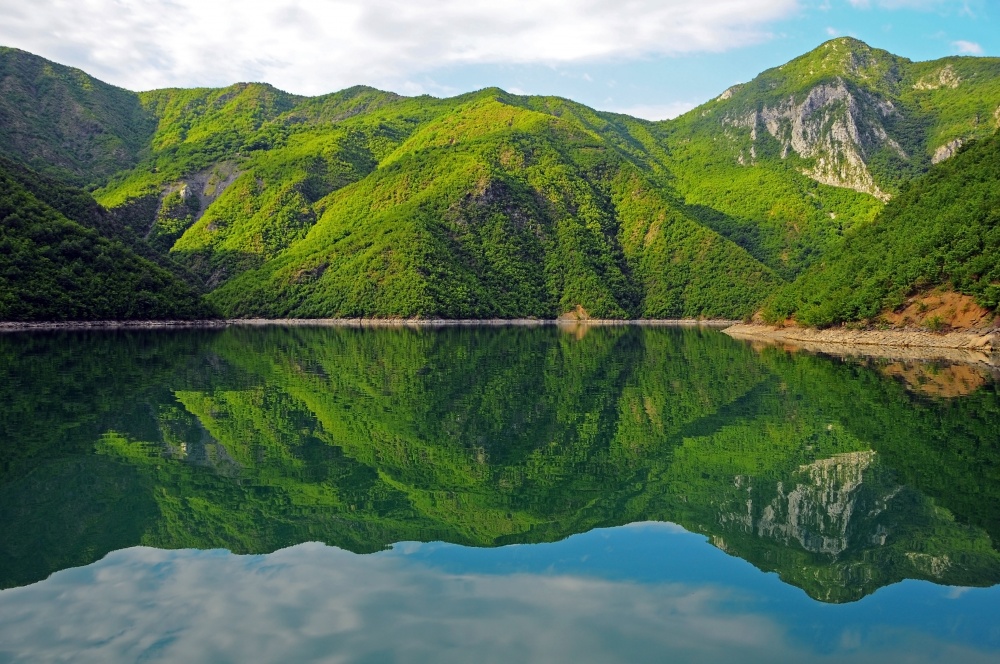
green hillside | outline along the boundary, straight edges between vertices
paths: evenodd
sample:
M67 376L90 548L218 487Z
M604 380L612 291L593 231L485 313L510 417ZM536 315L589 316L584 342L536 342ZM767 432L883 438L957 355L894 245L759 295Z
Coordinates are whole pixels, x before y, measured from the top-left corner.
M260 269L229 282L210 296L223 310L240 315L300 316L553 317L582 308L588 315L605 318L747 315L776 279L743 250L693 221L623 153L576 122L511 105L502 96L487 92L421 128L362 180L336 191L321 203L326 211L306 236ZM727 276L730 266L739 266L735 277Z
M944 160L962 143L991 135L1000 125L1000 58L959 57L916 63L850 38L839 38L730 90L685 115L661 125L676 186L688 204L700 211L703 222L744 246L753 255L789 280L842 242L842 236L854 226L870 221L887 200L936 161Z
M212 316L213 312L193 289L168 271L141 257L123 244L67 218L64 213L94 220L99 208L88 195L33 175L31 191L20 182L27 174L18 168L8 169L0 161L0 321L197 318Z
M774 321L792 316L803 325L827 326L847 321L875 322L883 311L901 306L908 295L942 286L974 297L981 306L995 310L1000 302L1000 164L1000 135L996 134L972 144L952 158L933 167L928 175L912 182L896 199L892 200L872 224L862 226L845 238L845 242L827 255L821 263L778 292L765 309L765 316Z
M99 185L115 173L134 166L147 154L155 120L142 107L135 93L106 84L77 69L63 66L17 49L0 47L0 141L0 155L19 161L36 171L60 177L77 186Z
M320 97L295 96L261 83L242 83L219 89L168 89L131 94L16 49L0 49L0 75L9 94L0 101L0 157L91 188L99 205L93 227L208 293L208 299L227 316L501 317L749 317L771 295L829 256L935 162L945 161L969 142L992 135L1000 121L1000 59L952 58L918 64L845 37L832 41L723 94L678 119L656 123L598 111L561 98L517 96L492 88L447 99L407 97L360 86Z

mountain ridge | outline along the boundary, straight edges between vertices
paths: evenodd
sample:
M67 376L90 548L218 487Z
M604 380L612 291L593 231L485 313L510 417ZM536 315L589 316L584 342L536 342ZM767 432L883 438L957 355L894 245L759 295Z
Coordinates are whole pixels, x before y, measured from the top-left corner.
M519 96L491 87L450 98L406 97L361 85L317 97L298 97L261 83L239 83L223 88L168 89L131 93L89 78L86 74L13 49L0 49L0 86L28 93L37 79L59 92L44 114L28 115L22 105L0 102L0 155L92 187L95 199L135 236L232 316L554 317L571 312L603 317L749 317L780 285L801 275L865 224L909 181L1000 125L1000 58L953 58L917 63L842 37L730 89L679 118L656 123L593 109L559 97ZM22 125L68 127L76 125L94 165L89 171L72 150L61 160L38 160L53 151L69 130L39 132L31 145L10 128ZM114 99L122 116L107 115Z

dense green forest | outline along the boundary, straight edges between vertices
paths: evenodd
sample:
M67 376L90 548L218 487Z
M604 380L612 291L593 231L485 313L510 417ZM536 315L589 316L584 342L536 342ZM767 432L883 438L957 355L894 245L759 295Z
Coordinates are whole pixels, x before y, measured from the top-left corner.
M397 541L445 541L475 546L554 541L591 529L649 520L675 522L826 602L852 601L906 577L968 587L1000 582L998 464L1000 403L994 383L953 399L926 397L874 365L772 351L759 353L714 331L627 327L590 328L582 335L548 326L469 329L232 328L223 332L6 335L0 338L0 396L7 405L0 436L20 443L0 449L0 514L6 530L0 545L1 586L28 584L64 567L89 563L111 550L132 546L223 548L239 553L267 552L304 541L320 541L358 552L375 552Z
M19 160L34 170L65 179L68 183L80 186L97 186L116 173L134 166L146 155L155 120L143 110L136 94L104 83L77 69L56 64L20 50L0 46L0 79L3 83L3 93L0 97L0 155Z
M828 326L847 321L864 320L876 322L884 310L897 308L915 291L943 287L975 297L981 306L996 310L1000 300L1000 138L996 134L964 148L958 155L933 167L927 175L908 184L897 198L891 201L872 224L863 225L850 234L817 265L803 274L793 283L781 289L765 307L765 317L778 321L792 316L801 323L813 326Z
M975 249L950 250L936 234L924 253L950 256L947 279L901 267L891 286L863 287L848 305L824 301L822 315L803 302L827 297L802 284L824 281L819 265L840 264L884 223L896 235L904 222L890 221L920 187L931 187L958 167L927 170L971 142L990 138L1000 122L1000 59L967 57L917 63L842 37L733 89L674 120L651 122L591 109L563 98L517 96L492 88L445 99L402 96L361 86L318 97L295 96L257 82L217 89L169 89L132 93L16 49L0 48L0 154L9 173L25 169L85 190L32 189L33 176L18 180L36 199L168 271L226 316L308 317L536 318L749 318L768 300L769 317L792 313L801 322L815 325L871 317L905 291L947 281L995 308L988 276L972 258ZM71 303L59 319L97 315L70 293L31 281L52 271L54 264L9 282L21 292L37 291L52 300L18 316L37 318ZM945 200L923 195L918 205L948 205ZM190 309L178 300L177 318ZM881 216L885 201L900 198Z
M52 320L200 318L212 316L214 310L203 302L199 294L169 271L138 255L122 242L107 238L95 230L70 220L66 214L87 218L96 216L97 206L88 195L15 168L9 169L0 161L0 319L13 321ZM31 191L21 183L26 175L31 181Z

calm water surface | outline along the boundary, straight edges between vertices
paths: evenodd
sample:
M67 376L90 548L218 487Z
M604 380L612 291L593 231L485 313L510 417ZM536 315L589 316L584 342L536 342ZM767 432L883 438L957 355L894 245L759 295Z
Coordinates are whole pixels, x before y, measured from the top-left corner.
M819 662L996 662L1000 656L1000 434L1000 388L993 372L975 366L848 360L750 347L711 330L626 327L581 329L511 327L423 329L272 328L190 332L5 334L0 343L0 661L649 662L678 661Z

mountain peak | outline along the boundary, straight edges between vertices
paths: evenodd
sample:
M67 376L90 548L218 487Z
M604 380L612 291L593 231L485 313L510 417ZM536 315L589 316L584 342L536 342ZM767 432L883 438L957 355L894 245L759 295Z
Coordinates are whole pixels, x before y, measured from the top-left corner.
M799 172L823 184L849 188L886 200L894 183L868 168L872 160L890 160L900 169L918 169L924 146L894 129L901 116L899 96L910 61L850 37L842 37L825 42L815 49L778 67L765 71L747 84L727 90L714 102L724 104L715 118L704 115L706 123L714 127L720 123L731 138L734 160L740 164L756 164L758 160L776 157L783 161L791 158Z
M910 61L884 50L871 47L863 41L850 37L840 37L825 42L815 49L779 67L771 72L780 72L781 76L787 78L789 83L800 85L814 83L826 78L839 77L858 82L870 88L887 91L895 88L901 78L900 67Z
M873 50L871 46L859 39L847 36L843 36L834 38L825 42L815 49L814 52L825 49L831 49L846 48L851 50L855 50L869 52Z

